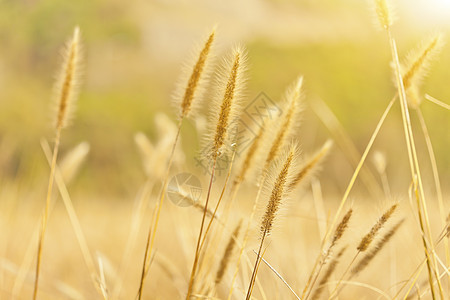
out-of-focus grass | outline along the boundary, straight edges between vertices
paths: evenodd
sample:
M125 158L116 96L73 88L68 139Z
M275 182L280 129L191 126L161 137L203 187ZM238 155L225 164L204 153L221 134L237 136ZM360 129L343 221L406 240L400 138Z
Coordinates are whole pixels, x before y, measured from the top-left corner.
M157 53L150 53L145 46L146 32L131 11L118 1L84 1L64 4L57 1L47 1L37 4L20 1L4 3L4 9L0 10L0 39L3 45L0 60L0 135L3 141L17 148L3 164L4 175L14 177L19 163L26 173L26 165L37 164L46 168L39 145L39 137L49 137L49 111L54 73L58 64L57 56L62 42L75 23L81 26L86 56L85 73L74 126L65 132L62 144L63 151L85 139L92 145L88 164L81 179L84 189L131 192L136 188L130 182L139 181L143 176L133 141L135 131L143 131L154 139L156 135L153 117L156 112L165 112L175 121L170 98L179 73L181 56L165 61L163 69ZM329 135L310 109L307 103L319 97L329 105L361 151L386 105L395 92L389 69L389 55L383 35L374 32L372 37L336 40L323 40L278 44L266 38L256 36L247 42L250 60L248 102L262 90L275 101L280 101L285 89L299 73L304 75L306 91L305 118L300 135L305 137L305 149L313 149L308 143L317 143ZM426 102L421 106L429 123L431 136L444 182L449 178L450 159L446 154L450 144L449 138L450 119L446 110ZM388 153L389 158L407 162L402 140L398 139L393 143L393 137L402 136L399 112L395 108L376 146ZM450 53L444 50L438 63L434 64L422 90L448 102L450 92L446 83ZM183 132L189 164L195 165L194 157L198 148L193 122ZM398 39L401 53L405 54L419 41L414 35ZM333 7L323 3L317 6L305 2L303 8L328 11ZM391 171L396 175L404 175L397 169ZM422 139L418 137L418 143L424 148ZM188 47L179 52L190 52Z

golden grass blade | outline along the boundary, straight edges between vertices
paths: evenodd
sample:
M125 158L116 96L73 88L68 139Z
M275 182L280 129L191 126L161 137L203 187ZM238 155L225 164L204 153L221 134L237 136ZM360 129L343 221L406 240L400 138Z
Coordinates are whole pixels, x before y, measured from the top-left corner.
M294 296L296 299L301 300L301 298L297 295L293 289L288 283L275 268L268 263L266 259L265 259L261 256L260 258L262 262L264 262L269 269L282 281L291 292ZM257 252L253 250L254 253L257 254Z
M450 110L450 105L447 104L427 94L425 94L425 98L430 101L448 110Z

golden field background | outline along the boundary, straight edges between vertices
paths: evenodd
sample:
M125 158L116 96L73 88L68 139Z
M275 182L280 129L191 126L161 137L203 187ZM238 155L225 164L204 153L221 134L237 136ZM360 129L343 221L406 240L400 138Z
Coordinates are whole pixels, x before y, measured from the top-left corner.
M134 203L147 179L133 136L141 130L154 143L171 135L155 123L155 117L162 112L175 124L176 118L172 97L183 63L214 25L218 25L216 54L217 62L236 42L247 46L249 61L246 101L250 102L262 91L276 102L280 102L286 87L299 75L303 75L305 91L303 119L298 135L303 155L311 154L329 138L334 138L312 107L322 100L332 110L361 155L385 107L396 91L391 72L389 47L385 34L373 26L373 15L367 1L226 1L98 1L0 1L0 255L1 259L0 284L1 299L28 299L32 292L34 263L32 259L21 288L17 288L17 280L28 249L36 246L40 214L44 205L48 168L41 146L41 138L53 141L50 103L55 72L60 64L59 51L76 25L80 26L85 58L83 78L73 125L62 133L61 156L84 140L90 144L90 152L68 189L92 255L103 263L108 291L113 291L118 282L124 283L120 299L133 299L138 287L146 236L154 203L158 197L161 179L155 176L152 181L153 190L138 233L136 247L131 251L129 269L125 278L118 271L133 218ZM396 103L373 148L384 153L387 159L386 171L393 199L382 197L381 181L370 157L363 170L374 177L377 192L372 194L359 178L348 202L356 211L347 238L351 248L394 199L400 201L400 211L395 219L407 219L387 249L383 250L376 265L356 279L393 297L399 282L408 278L424 258L414 208L408 200L408 188L411 182L399 107ZM335 146L316 176L320 183L324 208L316 208L310 181L293 194L265 256L297 292L303 288L319 248L325 226L332 217L355 168L352 155L335 140ZM157 256L146 281L145 294L147 299L173 299L182 297L187 285L201 213L192 208L177 207L167 200L162 209L162 217L156 242ZM50 217L43 255L41 299L101 299L90 278L63 204L55 188L56 203ZM447 35L450 27L450 9L446 1L395 1L397 19L394 30L401 58L437 29ZM435 151L447 213L450 175L450 116L448 110L427 101L421 105ZM208 108L206 104L195 117L182 125L181 140L185 163L174 167L171 176L181 171L197 174L205 190L209 179L194 159L201 148L199 128ZM449 104L450 52L447 44L432 65L421 90ZM411 112L432 222L433 233L437 237L442 229L438 216L435 190L427 151L416 116ZM259 276L264 288L255 292L255 299L290 299L292 295L270 270L262 266ZM229 231L250 209L255 187L251 183L244 186L238 197L236 212L230 220ZM361 287L346 287L341 299L378 299L380 293ZM258 218L246 253L250 261L255 260L252 250L258 247ZM235 297L239 299L248 282L245 272L238 278ZM216 295L220 299L227 296L230 273ZM214 274L223 249L218 248L210 267ZM224 179L222 175L212 195L218 197ZM443 249L439 246L438 252L443 259ZM346 263L342 263L339 270L344 271ZM426 279L425 269L419 278ZM350 262L351 254L343 260Z

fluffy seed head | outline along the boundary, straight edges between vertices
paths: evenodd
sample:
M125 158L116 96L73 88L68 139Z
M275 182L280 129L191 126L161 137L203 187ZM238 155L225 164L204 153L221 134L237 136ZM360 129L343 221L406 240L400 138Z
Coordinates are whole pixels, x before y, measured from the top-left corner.
M229 149L228 141L231 136L231 130L236 120L238 104L242 96L242 90L244 81L243 77L245 69L246 57L244 49L238 46L233 49L231 57L225 61L222 75L217 86L219 87L217 104L212 106L212 113L213 117L212 124L216 124L213 132L211 135L212 144L209 148L209 154L213 159L218 157L225 151Z
M297 150L295 145L289 147L290 148L285 158L281 160L282 164L277 173L276 178L273 184L270 196L262 222L261 227L261 233L264 235L268 235L273 227L273 222L278 211L282 200L285 198L290 190L288 184L291 175L292 169L295 165L296 161L296 154Z
M187 117L191 111L193 102L198 96L202 92L204 83L207 76L207 67L211 51L215 36L215 28L207 39L203 47L200 51L196 60L193 64L194 65L189 67L190 72L191 72L189 77L187 80L187 84L183 81L183 90L177 92L176 96L177 102L181 100L180 109L180 118Z
M386 30L390 28L390 27L393 23L392 11L390 3L386 0L375 0L375 9L377 16L379 24Z
M358 251L362 252L366 250L369 246L375 237L378 232L389 219L392 215L398 206L398 204L394 204L384 213L374 225L371 229L369 233L364 236L357 248Z
M404 72L402 76L405 89L407 91L409 103L413 108L417 108L421 103L418 91L418 87L427 74L430 65L432 61L437 55L443 47L444 40L441 34L435 34L428 42L424 43L408 55L406 60L403 65Z
M305 177L312 173L312 172L318 164L329 152L329 151L333 144L331 140L328 140L316 154L297 172L293 179L290 183L290 188L293 188L292 189L296 187L302 182Z
M301 75L287 91L286 96L286 103L285 107L284 112L280 117L280 127L279 127L266 158L265 163L264 169L268 169L271 162L276 158L280 151L283 147L291 132L296 120L297 116L300 111L300 107L301 91L303 81L303 77Z
M347 213L346 213L337 227L333 236L332 242L330 248L333 246L340 240L348 226L349 221L351 217L353 210L351 209L349 209Z
M80 75L81 52L80 37L80 32L78 27L76 27L72 38L67 43L63 53L63 64L55 85L55 105L56 111L55 128L60 129L68 125L68 121L73 112L74 102L76 101L78 90L78 82Z
M403 219L397 223L385 234L383 236L374 248L368 252L354 268L351 275L352 277L356 275L365 269L373 259L382 249L391 239L395 234L404 221L404 219Z

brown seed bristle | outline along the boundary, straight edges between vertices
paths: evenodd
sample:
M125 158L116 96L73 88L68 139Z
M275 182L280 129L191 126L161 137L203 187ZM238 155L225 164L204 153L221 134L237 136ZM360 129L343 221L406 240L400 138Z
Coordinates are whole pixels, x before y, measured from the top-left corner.
M364 270L373 259L382 249L391 239L395 234L404 221L404 219L402 219L402 220L395 224L380 240L375 247L367 253L353 269L352 272L351 277L352 277Z
M272 143L272 145L268 153L265 161L265 165L263 169L267 170L270 164L276 157L280 150L283 146L285 142L291 128L295 120L295 116L299 109L299 101L301 94L301 90L303 79L303 77L299 77L295 83L294 86L289 89L287 93L287 109L284 115L282 115L281 125Z
M239 88L240 81L240 77L242 77L244 54L242 49L238 47L233 52L233 62L228 77L226 85L221 102L220 109L216 125L211 152L212 157L215 158L220 155L221 149L224 145L228 135L230 124L232 120L233 108L236 104L236 93Z
M389 29L390 27L393 23L393 21L391 13L390 5L387 0L375 0L375 8L379 23L385 29Z
M305 177L309 175L318 164L328 153L332 145L332 141L327 141L317 153L304 165L293 179L289 185L291 189L295 188L297 186L302 182Z
M246 154L246 156L237 177L236 176L235 182L236 184L244 181L246 175L251 168L252 163L254 162L254 158L256 153L258 150L263 135L266 128L266 123L263 123L257 135L253 140L251 145Z
M278 211L282 199L287 189L287 182L290 168L293 162L295 154L295 148L292 148L289 152L277 177L274 183L271 193L262 222L261 227L261 231L263 236L269 234L273 226L273 222Z
M221 260L219 265L218 272L217 270L215 281L216 285L220 283L222 280L227 268L234 249L236 244L236 240L238 236L239 232L242 223L241 219L238 224L236 226L228 242Z
M319 299L322 293L326 283L328 282L335 270L338 264L340 259L344 253L346 251L347 247L343 247L338 253L331 261L327 269L319 283L317 288L312 295L312 299Z
M369 246L378 232L382 227L388 220L392 215L398 206L398 204L394 204L383 214L371 229L369 233L364 236L357 248L358 251L362 252L366 250Z
M346 213L337 227L334 233L330 248L336 244L340 239L343 235L348 226L349 221L351 217L353 210L351 209L349 209L347 213Z
M199 84L202 77L204 73L205 66L215 37L215 30L209 35L209 36L200 53L197 61L194 66L186 87L181 105L181 118L186 117L189 113L191 109L192 103L198 89Z
M64 60L61 71L55 86L57 107L56 126L57 129L61 129L67 125L68 118L70 117L77 92L77 82L79 75L80 53L80 37L79 28L76 26L72 39L67 44L64 53Z

